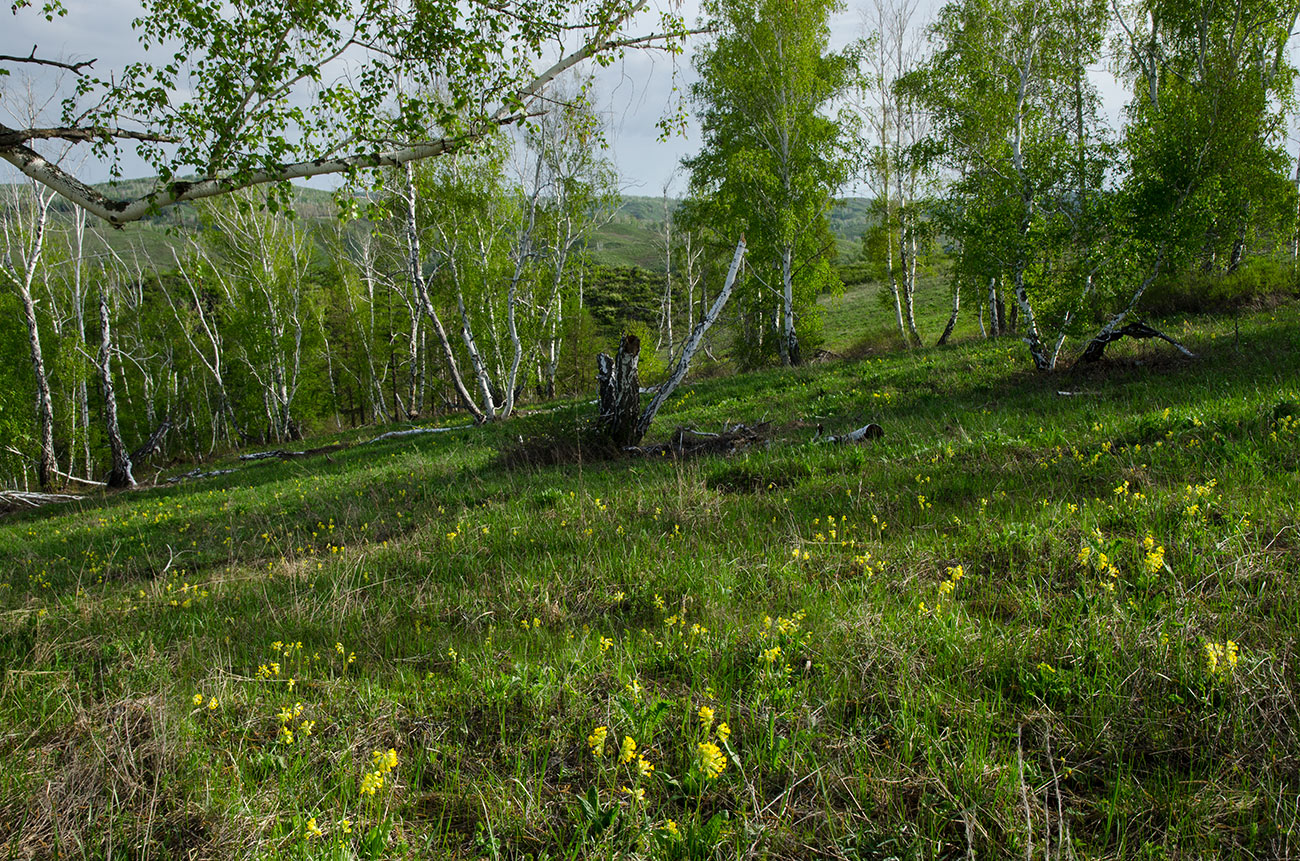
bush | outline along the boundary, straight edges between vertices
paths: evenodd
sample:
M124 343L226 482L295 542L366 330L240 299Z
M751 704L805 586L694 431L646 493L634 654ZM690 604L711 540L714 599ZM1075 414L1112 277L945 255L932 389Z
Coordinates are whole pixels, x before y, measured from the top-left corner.
M1246 262L1233 273L1192 271L1167 274L1153 283L1143 298L1143 308L1148 313L1159 316L1181 313L1212 313L1236 310L1270 303L1282 298L1300 295L1300 288L1291 261L1272 259L1257 259Z

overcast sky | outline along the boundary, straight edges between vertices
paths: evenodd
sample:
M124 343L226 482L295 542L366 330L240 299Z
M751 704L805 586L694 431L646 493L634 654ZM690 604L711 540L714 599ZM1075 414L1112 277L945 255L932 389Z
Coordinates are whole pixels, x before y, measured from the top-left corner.
M692 121L685 134L660 140L656 122L670 107L674 83L684 92L694 78L690 62L695 42L688 47L686 54L675 59L658 52L632 51L623 60L597 73L597 101L609 115L611 154L622 176L625 193L658 196L669 182L675 191L683 188L685 177L679 170L680 160L698 150L698 129ZM49 24L30 9L14 16L4 15L0 54L26 54L36 45L39 55L73 60L96 59L95 70L103 75L141 57L135 33L129 22L141 12L135 0L65 0L70 14ZM841 47L863 33L859 1L837 15L832 23L833 47ZM13 106L27 103L20 74L0 79L5 99L4 121L13 124ZM1094 74L1106 104L1106 113L1113 123L1123 99L1119 86L1100 68ZM91 182L108 179L107 165L86 161L81 176ZM126 177L147 175L148 168L129 154L122 163ZM940 4L939 0L921 0L919 17L926 22ZM684 0L687 22L693 25L698 13L698 0ZM49 96L49 75L34 84L41 97ZM9 181L17 174L5 163L0 180ZM57 119L58 102L49 102L47 119ZM324 177L314 183L326 187L334 181Z

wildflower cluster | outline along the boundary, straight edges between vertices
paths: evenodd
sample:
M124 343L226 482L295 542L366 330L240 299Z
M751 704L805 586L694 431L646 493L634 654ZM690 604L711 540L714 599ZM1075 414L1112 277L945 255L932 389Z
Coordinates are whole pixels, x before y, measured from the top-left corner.
M386 777L397 765L398 760L395 750L391 748L386 752L377 749L371 753L371 764L373 769L363 773L360 789L361 794L373 797L384 785Z
M1081 547L1076 556L1076 561L1081 565L1094 569L1100 577L1099 585L1107 592L1113 592L1120 576L1119 570L1107 553L1095 549L1091 546L1086 544ZM1099 541L1103 540L1099 530L1094 530L1094 537Z
M635 739L629 735L624 735L616 751L617 765L628 768L624 775L628 779L618 787L618 791L632 802L640 804L645 801L646 791L641 782L654 773L655 767L640 750ZM609 728L602 725L593 729L586 739L587 746L598 763L605 758L606 744L610 737Z
M202 693L195 693L192 699L192 703L196 708L200 708L204 707L205 698ZM217 697L213 696L208 698L206 708L210 711L214 711L219 708L219 701Z
M829 515L812 519L813 533L811 539L796 539L791 546L791 559L796 562L808 562L814 558L809 548L838 549L851 552L853 564L867 575L884 570L884 560L872 560L871 553L866 550L863 542L850 535L856 531L856 526L848 522L847 515L836 516ZM870 518L874 527L882 530L885 526L874 513ZM924 497L920 498L925 509Z
M1270 439L1274 442L1278 442L1282 438L1294 438L1300 434L1300 417L1283 413L1276 418L1273 423L1273 428L1270 433Z
M1119 504L1126 504L1136 505L1146 499L1146 495L1140 492L1131 490L1131 486L1130 481L1124 480L1112 490Z
M1239 660L1238 647L1234 641L1229 639L1222 643L1207 641L1204 645L1208 673L1213 676L1219 676L1232 673L1236 668Z
M598 759L602 757L604 753L605 744L608 734L608 726L597 726L587 738L587 745L590 749L594 757Z
M717 779L726 768L726 759L721 750L715 743L705 741L697 744L697 763L702 774L710 780Z
M1184 490L1183 513L1184 518L1190 521L1204 521L1212 508L1219 500L1219 496L1214 491L1218 480L1212 479L1205 484L1187 485Z
M1164 567L1164 555L1165 551L1163 545L1156 545L1153 535L1147 534L1143 540L1144 555L1142 565L1147 574L1155 574Z
M942 610L943 602L947 599L951 597L957 585L964 576L964 571L963 566L959 565L946 568L947 578L939 584L939 595L934 610L937 613Z
M290 746L295 740L295 733L292 727L292 723L301 716L304 708L302 702L297 702L292 707L286 706L281 708L277 716L280 724L280 729L277 735L278 742ZM316 722L304 720L298 724L298 735L304 738L312 735Z
M209 593L207 589L201 587L197 584L192 584L187 581L183 581L178 590L173 582L168 582L165 587L164 592L171 596L167 603L169 607L181 609L189 608L197 600L208 597Z
M716 714L713 708L707 705L702 705L697 713L701 739L696 745L695 765L699 773L708 780L716 780L726 768L727 758L720 746L727 747L729 752L728 740L732 731L726 722L715 723Z

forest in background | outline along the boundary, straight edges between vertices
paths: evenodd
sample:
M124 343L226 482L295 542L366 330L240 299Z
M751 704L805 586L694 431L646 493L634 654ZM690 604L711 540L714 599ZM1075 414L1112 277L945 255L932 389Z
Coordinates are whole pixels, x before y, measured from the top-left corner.
M951 339L965 310L983 337L1015 336L1041 371L1055 370L1059 359L1097 361L1118 338L1157 338L1186 353L1186 347L1151 323L1161 313L1231 308L1295 293L1299 197L1284 144L1296 103L1287 41L1299 11L1280 0L1229 3L951 2L925 23L914 0L879 0L863 10L868 35L837 51L830 48L831 1L793 8L768 0L706 2L709 37L696 43L689 102L704 132L700 152L684 160L686 195L624 199L583 80L560 75L584 58L583 48L527 86L547 106L458 138L415 148L375 172L317 160L349 177L339 194L292 188L230 149L233 131L197 114L158 119L183 125L194 146L169 154L144 133L99 127L100 142L134 141L161 166L160 180L123 181L81 199L21 141L50 138L83 143L90 132L60 128L5 131L0 150L33 180L6 188L0 379L0 480L12 488L131 483L133 459L205 458L239 446L285 442L319 431L464 413L478 423L506 418L520 405L594 390L597 354L644 343L642 375L653 383L700 348L709 372L798 364L823 354L826 300L857 284L884 285L880 308L907 349ZM1104 62L1130 90L1118 129L1103 121L1090 68ZM432 129L457 127L448 82L405 96L407 108L442 111ZM920 284L939 277L948 295L949 313L928 330L916 317ZM274 112L248 118L250 139L290 148L282 133L300 119ZM205 154L245 165L222 180L179 172ZM100 83L107 101L147 97L130 81ZM733 296L722 278L739 237L747 241ZM871 189L872 197L835 202L849 181ZM134 230L107 229L89 211L113 222L142 220ZM203 50L209 35L198 18L188 36ZM281 9L289 30L314 26ZM132 67L170 80L174 67Z

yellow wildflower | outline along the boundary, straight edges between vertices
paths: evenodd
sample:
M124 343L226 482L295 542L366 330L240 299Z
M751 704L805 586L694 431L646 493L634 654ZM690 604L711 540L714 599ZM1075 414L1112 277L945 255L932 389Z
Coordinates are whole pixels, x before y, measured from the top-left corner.
M637 767L639 775L643 777L648 777L654 770L654 766L643 756L639 756L637 760Z
M384 777L379 771L374 772L365 772L363 775L360 790L361 794L366 795L374 796L378 790L382 788L384 781Z
M635 740L629 736L625 736L621 744L619 757L620 763L625 764L631 762L635 755L637 746Z
M699 708L698 715L702 729L707 732L712 726L714 719L714 710L705 704Z
M196 693L192 699L193 704L196 706L201 706L204 700L204 696L200 693Z
M701 770L708 779L715 779L725 770L726 760L718 746L710 742L702 742L697 745L698 759Z
M587 745L591 750L594 757L599 758L603 755L605 742L608 734L608 728L605 726L597 726L587 738Z
M731 733L731 730L729 726L726 722L723 722L718 725L717 734L720 741L725 742L728 740Z
M315 817L310 817L306 824L306 839L310 840L314 838L318 838L323 836L322 832L318 826L317 821Z

